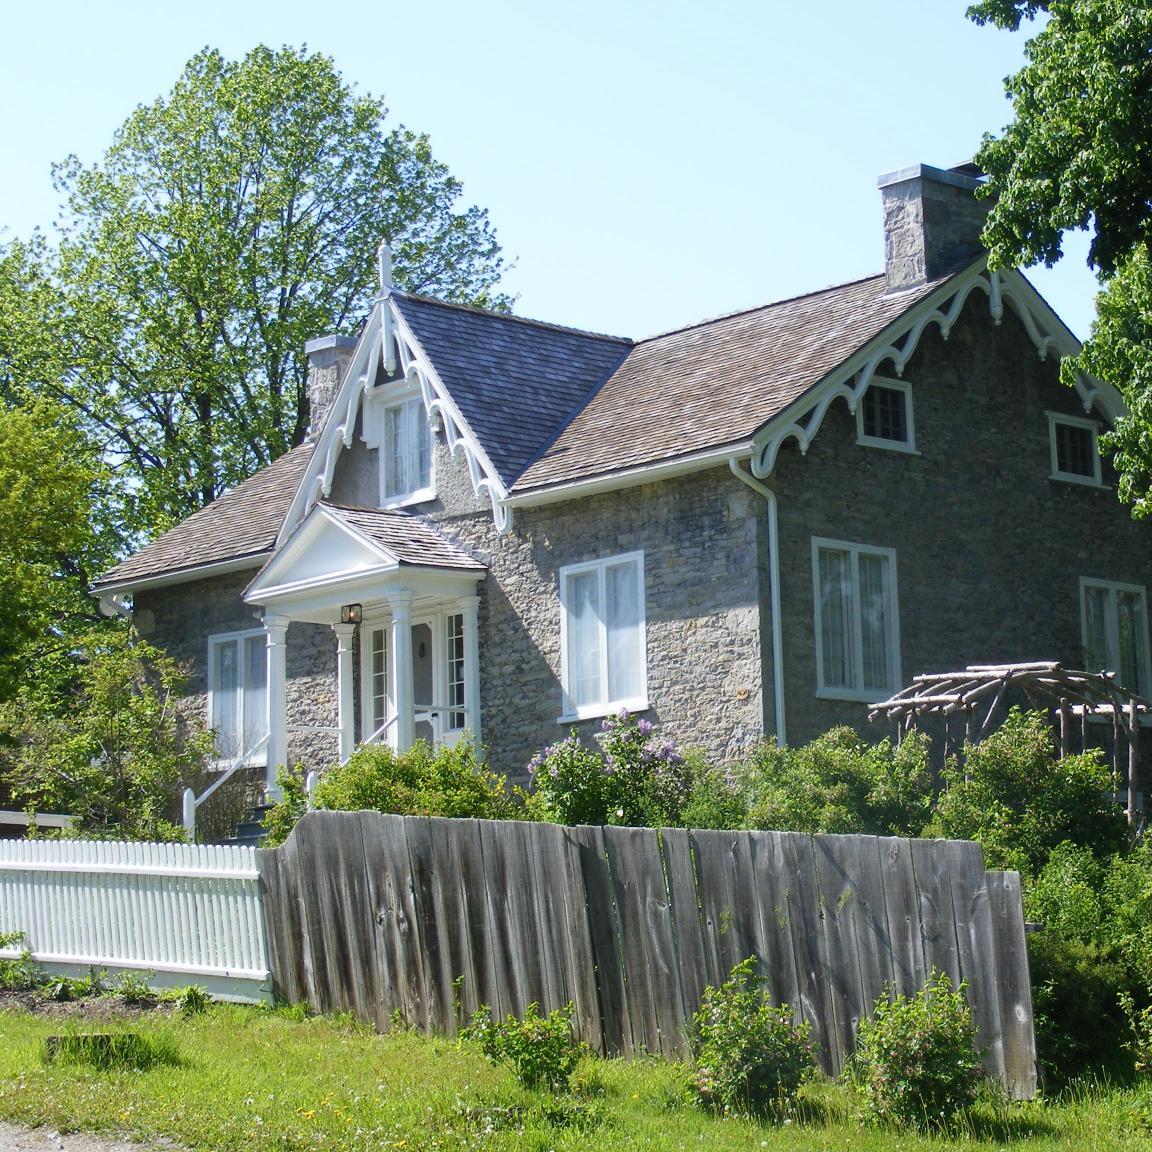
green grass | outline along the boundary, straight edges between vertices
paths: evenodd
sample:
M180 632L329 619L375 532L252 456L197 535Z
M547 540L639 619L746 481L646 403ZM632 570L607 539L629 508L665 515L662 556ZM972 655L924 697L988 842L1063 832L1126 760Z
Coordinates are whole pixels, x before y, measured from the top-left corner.
M584 1061L575 1073L573 1094L561 1098L518 1088L511 1072L490 1065L473 1049L405 1032L384 1037L348 1020L302 1018L299 1014L218 1005L190 1019L133 1020L131 1030L173 1041L182 1064L134 1072L43 1064L40 1053L46 1036L63 1032L60 1020L13 1011L0 1013L0 1117L17 1124L123 1135L142 1140L164 1137L192 1148L209 1150L484 1149L524 1152L631 1149L786 1150L999 1149L1152 1150L1152 1092L1081 1092L1059 1102L1018 1105L985 1101L951 1135L915 1136L861 1128L845 1093L833 1084L806 1088L800 1112L784 1125L765 1125L708 1116L684 1102L683 1069L663 1061Z

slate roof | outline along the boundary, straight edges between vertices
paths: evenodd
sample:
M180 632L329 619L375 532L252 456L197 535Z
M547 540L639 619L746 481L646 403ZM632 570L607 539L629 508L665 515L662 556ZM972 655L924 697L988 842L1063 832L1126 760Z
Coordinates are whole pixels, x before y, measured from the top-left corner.
M142 550L101 575L93 585L93 590L194 568L217 562L241 559L251 554L255 568L260 557L271 551L312 453L311 443L298 446L153 541Z
M939 287L942 279L897 294L885 295L885 278L881 275L708 321L638 342L621 365L545 451L517 480L512 491L518 493L686 456L746 440L901 315Z
M397 293L391 297L507 488L628 355L632 341Z
M334 516L395 555L400 563L404 565L474 571L486 571L486 566L445 539L431 527L406 512L391 510L367 510L332 504L326 501L320 503Z

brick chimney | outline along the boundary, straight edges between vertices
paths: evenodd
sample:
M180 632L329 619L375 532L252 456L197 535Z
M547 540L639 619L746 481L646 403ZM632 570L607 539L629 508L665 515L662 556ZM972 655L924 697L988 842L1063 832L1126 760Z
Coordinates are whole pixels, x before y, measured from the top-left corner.
M918 165L881 176L878 181L883 200L885 243L885 270L888 292L914 287L956 270L984 251L979 238L991 202L976 199L973 192L982 185L978 168L970 164L947 170Z
M309 405L309 421L308 442L315 441L319 436L349 365L358 341L355 337L339 335L329 335L305 342L304 350L309 362L307 382Z

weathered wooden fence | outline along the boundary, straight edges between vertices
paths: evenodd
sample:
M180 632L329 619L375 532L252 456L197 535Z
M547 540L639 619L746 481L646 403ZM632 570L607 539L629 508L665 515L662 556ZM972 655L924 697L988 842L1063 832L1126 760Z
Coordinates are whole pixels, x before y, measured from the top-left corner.
M24 944L1 950L0 955L14 957L25 946L47 971L83 976L90 968L105 969L112 978L124 970L147 974L155 986L197 983L220 998L266 1002L272 997L258 872L253 848L148 843L0 840L0 932L24 932Z
M836 1074L852 1049L856 1025L887 984L902 992L918 991L934 968L967 985L988 1070L1018 1096L1032 1096L1036 1084L1031 1000L1018 875L985 871L980 846L967 842L784 833L624 829L320 812L308 814L282 848L259 853L275 987L290 1001L306 1001L321 1011L351 1011L387 1029L395 1016L426 1030L451 1033L481 1003L498 1015L519 1014L533 1001L547 1011L573 1001L575 1025L581 1038L606 1053L682 1053L684 1022L698 1006L705 985L722 983L735 962L758 956L774 997L810 1023L827 1071Z

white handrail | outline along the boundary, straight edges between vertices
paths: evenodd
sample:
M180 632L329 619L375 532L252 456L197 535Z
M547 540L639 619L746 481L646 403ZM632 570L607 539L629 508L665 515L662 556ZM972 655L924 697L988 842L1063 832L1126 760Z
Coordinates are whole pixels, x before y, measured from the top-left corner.
M248 765L253 757L266 746L270 738L270 733L266 733L256 744L234 759L231 763L198 798L191 788L185 788L183 795L183 827L190 840L195 838L196 810L239 769Z

